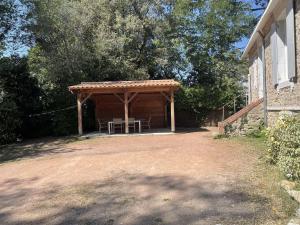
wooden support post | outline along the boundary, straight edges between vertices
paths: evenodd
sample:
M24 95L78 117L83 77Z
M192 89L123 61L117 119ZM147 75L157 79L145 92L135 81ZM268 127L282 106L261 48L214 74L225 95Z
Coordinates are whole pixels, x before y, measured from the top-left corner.
M171 108L171 131L174 132L175 132L175 115L174 100L174 92L172 89L170 98L171 102L170 100Z
M78 134L81 135L83 134L82 121L82 109L81 98L81 94L78 94L77 97L77 102L78 118Z
M236 99L234 99L234 113L236 113Z
M225 117L225 106L223 106L222 109L222 121L224 121Z
M128 92L125 92L124 95L124 101L125 117L125 133L127 134L129 133L128 122Z

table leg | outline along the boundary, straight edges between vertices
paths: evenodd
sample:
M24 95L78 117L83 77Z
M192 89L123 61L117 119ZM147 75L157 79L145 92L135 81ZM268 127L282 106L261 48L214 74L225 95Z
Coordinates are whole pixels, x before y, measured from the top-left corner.
M139 133L141 133L141 121L139 121Z

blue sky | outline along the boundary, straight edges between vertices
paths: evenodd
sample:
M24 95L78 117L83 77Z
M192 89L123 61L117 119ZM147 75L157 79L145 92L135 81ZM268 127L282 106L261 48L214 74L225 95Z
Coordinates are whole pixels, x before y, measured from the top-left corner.
M242 52L245 48L248 42L249 38L243 38L242 40L236 43L236 47L242 50ZM255 5L254 0L244 0L247 2L251 3L252 7L254 8L259 7ZM259 10L261 11L256 11L254 12L257 17L259 17L263 14L263 10Z

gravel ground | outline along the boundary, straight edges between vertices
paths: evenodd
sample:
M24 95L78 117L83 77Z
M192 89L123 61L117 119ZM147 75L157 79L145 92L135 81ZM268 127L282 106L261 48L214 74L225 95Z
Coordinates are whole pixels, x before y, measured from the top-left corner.
M153 225L176 224L180 225L197 224L201 225L226 224L269 224L264 218L266 214L272 217L272 213L267 199L263 196L254 194L250 190L255 189L248 178L253 171L257 156L253 153L247 151L245 146L230 141L214 140L212 136L212 130L204 130L200 132L184 132L172 135L99 138L68 143L60 140L43 140L25 144L17 148L24 149L30 153L23 159L17 161L7 162L0 165L0 224L11 225L43 224L52 225L71 225L75 224L90 225L94 224L113 225L121 224L140 225Z

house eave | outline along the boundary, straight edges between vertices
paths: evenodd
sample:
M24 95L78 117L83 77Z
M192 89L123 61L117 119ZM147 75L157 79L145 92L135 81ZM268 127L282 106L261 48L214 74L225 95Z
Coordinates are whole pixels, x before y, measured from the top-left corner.
M270 0L270 1L266 9L260 19L251 35L251 36L245 49L242 55L241 59L243 60L247 59L250 51L253 46L257 40L259 38L260 38L259 32L261 32L268 20L272 15L272 13L273 11L281 0Z

